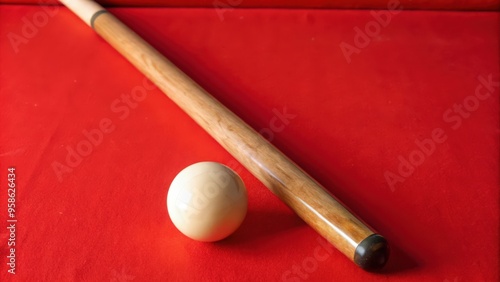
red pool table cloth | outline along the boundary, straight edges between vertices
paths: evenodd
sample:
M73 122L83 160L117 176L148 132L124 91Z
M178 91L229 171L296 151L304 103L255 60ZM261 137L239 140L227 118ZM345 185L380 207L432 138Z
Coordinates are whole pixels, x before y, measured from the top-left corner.
M177 107L79 19L64 8L0 5L0 173L0 209L1 281L449 281L498 281L499 197L499 12L457 12L340 10L172 9L115 8L110 10L306 170L351 209L390 241L393 253L383 274L366 273L332 248L250 174ZM176 173L189 164L209 160L227 164L241 175L249 191L249 211L243 224L231 237L216 243L198 243L176 231L168 216L165 203L169 185ZM8 201L15 196L14 223L8 221ZM14 248L15 274L9 273L12 252ZM15 167L15 181L9 181L9 167ZM8 195L8 185L15 182L15 195Z

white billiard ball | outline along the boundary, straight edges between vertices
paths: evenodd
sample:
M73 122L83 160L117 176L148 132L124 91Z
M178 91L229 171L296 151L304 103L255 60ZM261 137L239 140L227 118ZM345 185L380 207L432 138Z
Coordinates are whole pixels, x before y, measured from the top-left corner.
M211 242L220 240L230 235L240 226L244 219L247 211L248 199L246 188L240 177L228 167L216 162L201 162L189 166L182 170L174 179L170 186L167 197L167 209L170 217L177 229L185 235L197 241Z

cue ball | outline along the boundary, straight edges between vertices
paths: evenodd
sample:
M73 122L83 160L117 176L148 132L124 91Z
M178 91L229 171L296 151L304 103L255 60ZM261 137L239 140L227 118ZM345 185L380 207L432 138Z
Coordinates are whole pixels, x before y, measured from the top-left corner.
M246 215L248 203L248 198L246 188L240 177L228 167L216 162L200 162L189 166L182 170L174 179L170 186L167 197L167 209L170 217L177 229L185 235L197 241L211 242L220 240L230 235L240 226Z

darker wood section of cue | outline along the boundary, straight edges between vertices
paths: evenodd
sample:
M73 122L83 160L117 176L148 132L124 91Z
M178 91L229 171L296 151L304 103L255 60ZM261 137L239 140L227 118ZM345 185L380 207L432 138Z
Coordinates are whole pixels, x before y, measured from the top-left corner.
M265 139L228 109L220 103L162 55L122 23L110 14L106 12L95 19L94 28L98 33L162 90L165 94L179 106L276 195L298 214L307 223L353 261L357 245L374 232L353 215L335 199L320 185Z

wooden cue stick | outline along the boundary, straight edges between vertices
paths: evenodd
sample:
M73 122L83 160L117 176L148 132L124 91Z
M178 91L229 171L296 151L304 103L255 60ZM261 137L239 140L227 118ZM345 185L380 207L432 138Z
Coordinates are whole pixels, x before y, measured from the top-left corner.
M363 269L372 271L382 268L388 259L389 247L386 240L381 236L375 233L352 214L327 192L324 188L236 115L209 94L171 62L115 17L94 1L84 0L61 0L61 2L74 12L163 91L168 97L180 107L267 187L302 218L307 223L345 255Z

